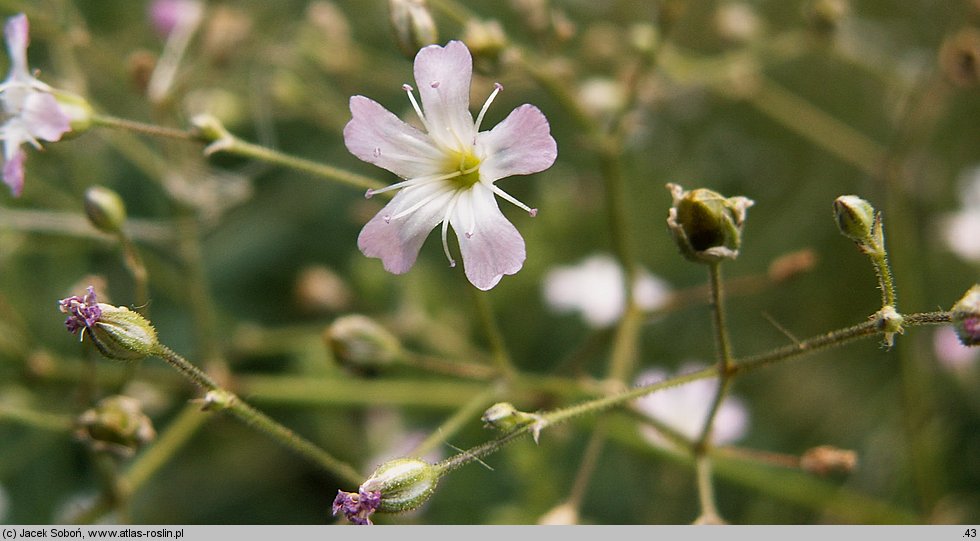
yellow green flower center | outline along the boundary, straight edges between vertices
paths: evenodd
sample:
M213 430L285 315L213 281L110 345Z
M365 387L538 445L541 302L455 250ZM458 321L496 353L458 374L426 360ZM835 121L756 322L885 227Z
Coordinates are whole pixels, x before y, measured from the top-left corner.
M477 183L480 178L479 171L480 159L470 152L451 152L447 165L447 170L451 172L458 171L459 175L448 179L452 186L457 189L468 189Z

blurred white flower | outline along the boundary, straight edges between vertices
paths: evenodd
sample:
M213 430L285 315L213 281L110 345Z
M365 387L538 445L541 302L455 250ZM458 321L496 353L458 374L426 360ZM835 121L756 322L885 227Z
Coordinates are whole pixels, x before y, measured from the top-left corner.
M0 485L0 523L7 524L7 518L9 510L9 498L7 492L3 486L4 485Z
M935 331L933 339L934 352L941 365L952 372L968 369L980 359L980 349L973 347L966 347L960 341L952 326L942 326Z
M625 274L619 264L609 255L592 255L576 265L557 267L548 272L544 280L544 296L547 303L552 309L560 313L579 312L589 326L599 328L609 326L616 322L622 314L626 306ZM641 269L634 285L634 295L640 308L647 311L653 311L664 306L671 296L669 283Z
M634 403L636 409L642 413L661 422L688 438L693 440L699 437L719 386L716 378L699 380L655 392L638 399ZM712 442L716 445L723 445L737 441L746 434L749 423L749 413L742 400L729 394L722 404L715 419ZM672 448L670 441L652 427L644 425L641 429L641 435L653 445ZM636 385L643 385L667 379L669 373L660 369L652 369L643 372L636 379ZM683 374L703 369L704 365L696 363L685 363L676 373Z
M951 251L964 260L972 262L980 262L980 206L980 164L962 173L960 177L960 198L962 205L962 211L948 214L941 219L940 224L941 234L944 242Z

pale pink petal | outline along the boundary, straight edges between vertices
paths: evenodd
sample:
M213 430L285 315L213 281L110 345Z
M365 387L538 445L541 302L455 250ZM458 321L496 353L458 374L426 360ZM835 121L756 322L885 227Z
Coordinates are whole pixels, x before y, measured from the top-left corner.
M513 110L510 115L488 132L482 132L477 137L478 152L485 157L480 169L481 179L492 182L513 175L524 175L543 171L553 164L557 156L557 145L550 133L550 125L541 111L533 105L525 104Z
M453 194L438 183L401 189L384 208L365 225L358 237L358 246L364 255L381 259L386 270L395 274L405 273L413 266L422 245L431 230L444 219L447 206ZM396 217L400 213L424 201L421 206L401 217Z
M70 130L70 119L52 95L40 92L32 92L26 98L20 115L25 127L33 137L53 142L60 140L61 136Z
M457 236L466 276L473 285L482 290L488 290L495 286L504 275L513 275L521 269L526 256L524 240L517 230L500 211L491 189L478 182L469 190L461 194L453 213L450 222Z
M474 134L474 121L469 109L469 99L472 74L472 58L466 46L461 41L450 41L445 47L430 45L421 49L415 58L414 73L422 103L423 111L430 129L430 135L443 146L459 151L470 148Z
M18 197L21 195L24 183L24 163L27 155L21 149L17 148L13 153L12 157L5 160L3 171L3 181L9 186L13 196Z
M415 178L441 172L446 158L423 132L407 124L375 101L362 96L353 96L350 100L350 109L353 117L344 128L344 140L349 151L360 159L388 170L405 179Z
M11 78L18 78L25 75L29 77L29 73L27 67L26 51L29 43L29 26L27 17L23 14L19 14L9 18L5 24L4 33L11 61Z

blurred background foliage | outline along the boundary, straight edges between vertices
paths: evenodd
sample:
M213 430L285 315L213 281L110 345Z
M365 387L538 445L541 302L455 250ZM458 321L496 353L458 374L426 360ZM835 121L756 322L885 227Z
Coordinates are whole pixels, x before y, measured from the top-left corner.
M576 98L597 126L619 117L626 133L616 154L625 180L628 241L639 263L681 293L706 284L706 270L679 257L665 227L669 182L752 198L741 257L724 269L733 283L728 308L735 354L746 355L788 343L784 330L801 338L861 322L879 306L869 263L834 227L830 204L839 194L858 193L882 211L902 312L948 309L978 278L979 261L956 255L943 240L942 218L964 208L959 192L980 160L979 2L969 0L723 1L474 0L457 4L430 1L441 42L467 38L464 18L494 21L539 70L561 82L552 92L506 55L478 58L472 101L480 104L497 80L505 86L484 123L492 126L520 103L535 103L548 117L560 152L555 166L540 174L503 180L501 187L541 211L534 220L513 207L503 209L528 241L525 267L487 294L515 365L529 377L603 378L612 331L589 328L580 316L551 311L542 294L548 270L614 251L595 143L562 102L561 92ZM468 382L401 366L356 373L337 365L321 337L337 316L363 312L381 322L413 350L451 359L482 363L490 350L461 270L448 268L437 239L430 238L410 274L393 277L355 248L358 230L380 206L357 190L282 168L221 156L205 159L198 144L94 128L78 137L30 152L24 196L0 195L0 509L6 523L53 523L84 519L149 523L331 523L330 502L344 484L227 416L204 420L130 497L127 514L92 510L112 473L151 451L174 424L195 418L181 410L198 392L154 358L131 366L107 361L66 333L54 302L92 283L105 284L112 303L132 306L134 285L117 243L85 223L81 205L86 188L102 184L120 193L149 275L150 315L164 343L210 370L256 406L368 474L382 457L405 452L492 382ZM349 96L363 93L398 113L410 111L400 85L413 82L411 60L399 52L388 22L388 3L380 0L211 1L165 99L151 104L144 89L166 39L153 29L143 1L0 1L4 17L23 11L31 21L30 63L47 83L81 93L101 112L181 128L195 113L212 113L244 139L391 182L391 175L351 157L341 141ZM933 351L935 328L914 328L889 351L870 339L752 373L734 383L751 419L740 446L793 456L824 443L858 452L859 467L851 473L821 477L750 460L716 465L719 511L733 523L976 522L980 519L980 391L976 359L949 369ZM413 514L378 518L383 523L533 523L568 496L597 416L545 431L538 446L523 439L487 459L492 470L472 464L446 477L428 505ZM643 441L628 413L605 413L607 438L581 505L582 523L688 523L699 513L691 464ZM707 299L697 292L643 323L637 371L655 366L672 372L689 360L711 363L714 353ZM135 457L107 463L75 438L65 423L112 393L139 397L160 438ZM501 396L525 410L562 406L577 393L516 385ZM478 408L436 453L445 456L493 437L480 426ZM807 271L777 282L764 278L776 257L807 249L816 262ZM389 394L378 382L432 382Z

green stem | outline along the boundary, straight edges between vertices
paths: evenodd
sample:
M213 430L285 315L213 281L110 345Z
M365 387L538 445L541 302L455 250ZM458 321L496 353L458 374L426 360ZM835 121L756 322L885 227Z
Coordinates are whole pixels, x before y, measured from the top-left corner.
M123 256L124 264L132 276L134 283L134 294L136 310L145 317L148 316L149 293L148 292L148 273L142 258L132 240L125 232L121 232L118 236L123 250Z
M191 141L199 141L201 140L197 134L191 131L150 124L106 115L97 114L92 116L93 125L110 128L125 130L152 136L186 140Z
M727 326L724 305L724 294L721 276L720 263L715 262L709 266L710 275L711 303L713 318L713 324L715 333L716 351L718 356L719 370L724 379L724 373L732 369L733 360Z
M363 476L351 466L335 458L328 453L252 407L234 394L221 388L204 372L164 345L157 345L154 353L204 390L214 392L217 398L215 405L221 408L285 446L310 460L325 470L353 483L359 483Z
M11 421L38 429L59 432L71 430L73 426L73 420L70 416L58 414L39 412L27 409L11 407L4 405L0 405L0 421Z
M124 474L125 483L130 494L136 492L191 439L210 417L202 411L198 404L189 404L167 426L152 445L136 457Z
M702 454L695 459L695 467L701 514L695 522L701 524L719 524L724 522L718 511L714 496L711 458L709 456Z
M206 154L226 153L286 167L326 179L357 188L366 189L377 189L384 187L383 183L371 178L339 168L283 153L279 151L258 145L246 142L229 134L225 134L206 148Z
M490 344L493 359L499 370L509 379L515 375L516 371L506 346L504 338L493 312L487 293L473 288L469 288L472 290L477 313L481 324Z

